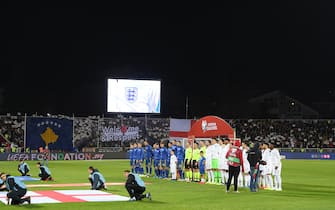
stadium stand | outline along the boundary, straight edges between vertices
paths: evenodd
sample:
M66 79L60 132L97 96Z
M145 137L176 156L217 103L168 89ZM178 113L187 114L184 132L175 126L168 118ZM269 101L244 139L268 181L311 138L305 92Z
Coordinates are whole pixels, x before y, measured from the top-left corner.
M89 148L111 148L116 147L123 148L127 148L130 142L137 142L146 139L152 144L159 141L169 139L169 128L170 118L141 117L125 116L119 115L113 118L107 118L99 116L77 117L71 117L60 115L49 116L48 117L73 119L73 141L75 146L79 151L90 150ZM299 120L295 119L227 119L227 122L231 124L236 129L237 135L245 142L257 141L274 143L279 148L288 149L292 148L301 149L334 148L335 120L331 119L303 119ZM0 138L1 148L0 152L22 152L24 145L25 119L25 115L18 114L14 115L8 114L0 117ZM40 117L42 115L33 115Z

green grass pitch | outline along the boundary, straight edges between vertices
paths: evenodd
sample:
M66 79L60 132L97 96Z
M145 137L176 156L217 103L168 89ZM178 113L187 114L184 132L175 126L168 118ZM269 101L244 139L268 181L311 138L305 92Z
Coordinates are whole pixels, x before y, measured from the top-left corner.
M282 174L283 184L283 192L261 190L259 193L250 193L248 189L241 188L239 194L230 193L226 194L224 186L210 185L203 185L195 183L177 182L152 178L142 178L148 183L147 190L151 192L153 201L145 200L137 202L96 202L24 205L19 207L0 204L2 209L12 209L19 208L24 209L63 210L73 210L100 209L98 210L123 209L137 210L146 209L173 209L177 210L182 209L188 209L195 210L199 209L242 210L260 210L264 209L283 210L312 210L325 209L323 210L335 209L335 183L334 179L335 171L335 161L327 160L283 160ZM100 170L104 175L108 182L124 182L123 170L129 168L129 161L125 160L97 160L93 161L50 161L49 166L55 180L49 183L80 183L87 182L88 175L87 168L92 165ZM17 166L18 162L10 161L2 161L0 164L0 170L14 175L18 175ZM108 186L111 193L128 196L124 186ZM31 175L37 178L38 171L36 167L36 162L28 161L31 169ZM65 187L60 189L88 189L88 187ZM44 183L40 181L26 182L27 184ZM39 190L48 188L30 188L30 190Z

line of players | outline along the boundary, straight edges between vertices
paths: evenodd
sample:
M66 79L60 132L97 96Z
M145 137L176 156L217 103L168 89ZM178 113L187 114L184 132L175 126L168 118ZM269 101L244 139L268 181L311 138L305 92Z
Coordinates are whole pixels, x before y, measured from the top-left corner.
M172 152L176 156L177 162L177 172L180 178L184 180L184 174L182 170L183 169L183 165L185 153L184 147L182 146L180 141L173 140L172 142L168 142L166 147L164 142L155 143L151 146L145 139L142 146L142 142L136 143L131 143L128 151L129 155L131 169L132 173L136 173L142 176L153 176L157 178L168 178L170 173L170 161Z
M170 164L171 154L176 156L177 162L177 175L178 179L182 180L199 182L211 184L227 184L229 168L226 155L231 145L230 139L224 138L218 139L214 138L210 140L195 142L192 146L187 142L185 149L180 142L175 140L168 142L166 147L164 142L156 143L151 146L146 140L142 143L134 143L130 145L129 155L131 168L132 172L145 176L152 176L160 178L168 178L171 173ZM262 152L262 160L266 162L266 165L261 165L259 169L260 173L259 186L262 188L282 191L281 180L281 163L279 151L275 148L273 144L263 143L260 148ZM240 148L243 153L243 162L244 172L241 171L238 178L238 183L239 187L249 187L250 183L250 166L248 160L248 153L249 147L243 142ZM154 168L154 175L152 172Z

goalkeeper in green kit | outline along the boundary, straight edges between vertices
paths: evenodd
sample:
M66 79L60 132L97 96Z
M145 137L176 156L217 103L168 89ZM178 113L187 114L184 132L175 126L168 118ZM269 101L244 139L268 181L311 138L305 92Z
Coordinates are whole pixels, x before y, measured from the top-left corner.
M214 183L217 184L221 184L221 174L219 170L218 169L219 159L220 149L221 149L219 144L218 144L216 139L214 137L211 142L211 152L212 158L211 156L212 162L212 167L214 178Z

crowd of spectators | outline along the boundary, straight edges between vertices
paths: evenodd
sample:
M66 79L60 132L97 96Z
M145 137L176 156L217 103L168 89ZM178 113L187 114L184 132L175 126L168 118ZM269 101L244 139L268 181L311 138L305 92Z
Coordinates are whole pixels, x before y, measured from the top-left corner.
M112 118L108 118L99 116L79 117L67 117L73 120L73 142L75 147L81 152L83 148L102 147L128 147L130 142L138 141L146 139L152 144L159 141L169 139L170 118L139 117L125 116L119 115ZM227 119L227 121L236 131L237 136L246 142L253 141L268 142L275 144L279 148L334 148L335 130L335 120L324 119L312 120L304 119L300 120L262 119ZM24 144L25 116L20 114L12 115L8 114L0 117L0 137L1 151L7 151L14 147L23 148ZM131 129L136 129L136 134L126 138L122 137ZM49 117L64 118L65 116L46 116ZM106 129L109 129L108 133L113 135L106 135Z
M24 134L25 116L24 116L19 113L17 115L13 116L9 114L0 117L0 145L1 151L15 151L19 148L23 148L24 146Z
M249 119L243 120L239 119L227 120L236 129L238 137L239 136L245 141L250 141L269 142L274 144L280 148L334 148L335 120L326 120L322 119L316 120L287 120L271 119L263 120Z

